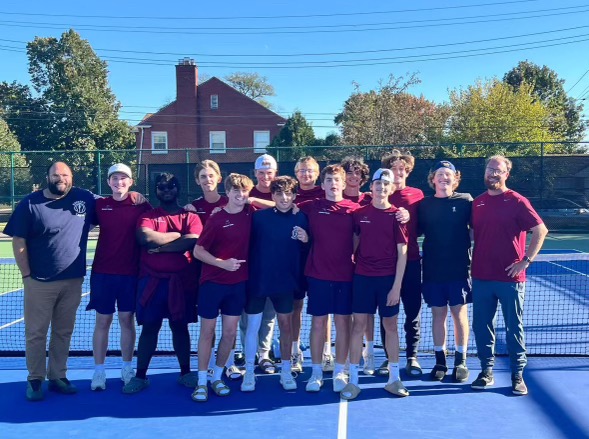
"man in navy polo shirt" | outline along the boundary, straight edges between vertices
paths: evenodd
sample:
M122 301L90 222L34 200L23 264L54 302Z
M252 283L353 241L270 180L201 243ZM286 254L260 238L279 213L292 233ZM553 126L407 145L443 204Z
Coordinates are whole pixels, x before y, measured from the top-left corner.
M28 372L27 399L34 401L43 399L42 383L46 375L49 380L49 390L64 394L75 394L77 390L66 377L68 356L77 310L81 300L81 288L86 269L86 251L88 234L95 211L95 197L91 192L73 186L72 170L64 162L56 162L47 170L47 188L32 193L23 199L15 209L3 233L13 237L13 250L16 262L22 275L24 287L24 312L26 345L25 352ZM48 328L51 323L48 363L46 365L46 345Z

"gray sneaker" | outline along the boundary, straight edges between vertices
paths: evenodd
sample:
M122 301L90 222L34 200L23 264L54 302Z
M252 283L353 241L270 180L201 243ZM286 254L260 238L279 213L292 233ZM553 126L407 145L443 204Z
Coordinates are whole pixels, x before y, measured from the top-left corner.
M518 373L514 373L513 375L512 373L512 393L516 395L522 396L528 394L528 390L523 378L522 374Z
M482 371L471 385L471 388L477 390L484 390L488 387L494 385L494 381L493 372L490 370L486 371Z
M30 401L40 401L44 399L44 394L42 388L42 380L36 379L27 381L26 398Z

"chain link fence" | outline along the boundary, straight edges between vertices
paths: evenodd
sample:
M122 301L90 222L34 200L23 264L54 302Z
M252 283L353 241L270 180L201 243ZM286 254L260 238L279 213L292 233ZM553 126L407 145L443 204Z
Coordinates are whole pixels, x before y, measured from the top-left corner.
M509 187L528 197L536 208L544 212L547 225L554 230L562 229L585 231L589 230L589 143L503 143L497 144L407 145L373 146L314 146L279 148L268 148L268 152L278 158L280 175L293 175L296 159L308 155L315 157L321 166L340 161L343 157L351 155L363 158L374 172L380 165L380 158L394 149L409 150L416 158L415 168L408 179L408 185L422 189L427 195L432 193L426 180L429 169L437 160L450 159L461 172L462 180L458 190L476 196L484 191L483 175L485 158L493 154L504 154L512 159L514 166L508 183ZM212 153L205 149L189 149L160 151L142 150L19 152L0 152L0 197L1 221L5 221L18 201L32 191L45 187L47 169L55 161L64 161L72 167L75 185L102 195L108 195L110 190L106 182L107 170L114 163L122 162L130 165L135 174L135 190L144 194L154 203L154 179L160 172L170 172L177 176L182 184L180 203L188 202L201 195L194 178L195 164L204 159L212 159L220 164L224 176L232 172L238 172L254 178L253 162L256 156L262 153L251 148L229 148L226 153Z

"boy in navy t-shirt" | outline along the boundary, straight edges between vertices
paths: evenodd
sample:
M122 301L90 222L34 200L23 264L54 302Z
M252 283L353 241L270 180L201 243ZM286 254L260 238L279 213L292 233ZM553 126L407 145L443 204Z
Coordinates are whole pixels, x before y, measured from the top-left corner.
M271 184L272 199L277 205L273 208L254 212L252 223L250 254L250 276L247 301L245 310L248 318L245 342L246 370L241 387L242 391L255 391L254 365L257 343L257 335L262 319L262 314L266 300L270 299L277 313L280 332L280 347L285 359L282 363L280 382L285 390L293 390L297 387L291 373L291 364L292 330L291 324L293 308L294 293L301 289L301 280L303 243L309 242L306 230L308 226L307 218L302 212L292 213L297 190L297 181L291 177L283 176L275 179Z

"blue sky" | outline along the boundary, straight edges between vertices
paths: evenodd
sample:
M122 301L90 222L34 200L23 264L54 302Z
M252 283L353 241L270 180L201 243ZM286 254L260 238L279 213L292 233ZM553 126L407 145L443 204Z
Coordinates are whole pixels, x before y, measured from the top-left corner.
M276 111L285 117L299 109L313 125L318 137L337 130L332 121L352 92L354 80L365 92L376 87L380 79L417 72L422 82L410 91L439 103L448 101L448 90L467 86L480 79L501 77L522 59L553 68L565 82L565 88L573 98L589 98L589 2L537 0L506 1L492 0L463 0L363 1L242 1L228 0L215 2L153 1L106 1L96 2L64 1L57 2L4 0L0 6L0 81L29 83L25 44L36 36L58 36L71 27L76 29L109 64L111 88L123 105L121 117L135 124L143 115L176 98L174 66L179 58L186 56L196 59L200 74L221 77L236 71L259 72L275 87L276 96L270 99Z

